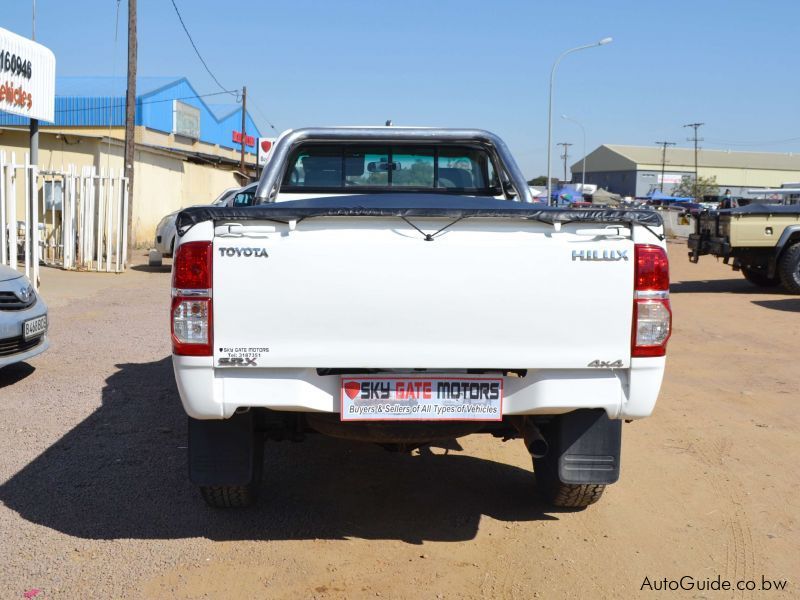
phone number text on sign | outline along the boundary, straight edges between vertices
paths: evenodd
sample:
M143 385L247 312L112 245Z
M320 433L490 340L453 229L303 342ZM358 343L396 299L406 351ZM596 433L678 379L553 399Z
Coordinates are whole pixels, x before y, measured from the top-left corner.
M502 417L503 378L466 378L441 376L437 377L341 377L341 421L370 421L403 420L434 421L461 420L501 421Z

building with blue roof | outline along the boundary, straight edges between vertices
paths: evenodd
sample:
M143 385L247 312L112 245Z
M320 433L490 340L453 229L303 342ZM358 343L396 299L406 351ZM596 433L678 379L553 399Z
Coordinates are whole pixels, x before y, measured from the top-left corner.
M198 151L211 150L206 145L216 146L223 150L240 151L240 144L234 141L234 133L242 129L242 104L227 102L236 96L226 92L200 94L185 77L138 77L137 89L135 125L146 130L179 137L176 150L186 151L187 142L198 142ZM54 123L41 123L42 127L59 128L84 128L88 130L99 128L125 128L125 99L127 83L125 77L58 77L56 81L55 117ZM27 126L27 118L0 112L0 126ZM254 139L262 135L250 114L246 114L246 134ZM256 148L254 143L246 147L246 152L254 156ZM170 148L169 140L156 139L152 140ZM210 99L224 100L228 103L213 104Z
M185 77L139 77L136 85L134 189L131 205L133 222L132 235L137 245L146 246L152 244L155 227L164 215L186 206L211 202L225 190L238 187L253 179L256 173L256 144L261 132L249 113L245 113L245 136L241 136L243 107L234 94L223 92L201 94ZM123 166L124 147L126 79L122 77L57 77L54 122L40 122L39 165L40 170L71 168L119 173ZM28 149L28 118L0 112L0 150L21 163ZM245 143L245 170L240 166L242 138Z

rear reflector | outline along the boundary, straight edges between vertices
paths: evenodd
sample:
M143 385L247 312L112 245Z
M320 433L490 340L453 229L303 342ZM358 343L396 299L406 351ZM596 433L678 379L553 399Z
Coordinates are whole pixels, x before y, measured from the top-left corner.
M665 249L654 245L636 244L635 249L635 274L634 289L638 291L660 290L667 291L669 287L669 276L668 259Z
M173 278L172 287L176 289L210 289L212 285L212 245L210 241L188 242L180 245L176 253L173 266Z
M631 356L636 357L644 357L665 356L666 346L671 334L672 313L669 298L669 274L667 253L663 248L653 245L636 244L635 249L634 294Z
M210 241L188 242L178 247L173 266L173 278L171 322L173 353L177 355L204 356L212 356L212 315L213 307L211 298L212 276L212 246Z

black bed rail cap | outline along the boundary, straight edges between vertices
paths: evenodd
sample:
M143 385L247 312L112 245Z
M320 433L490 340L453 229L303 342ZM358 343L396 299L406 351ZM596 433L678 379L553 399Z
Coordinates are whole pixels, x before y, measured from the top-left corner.
M260 220L286 222L316 217L441 217L454 219L474 217L524 219L548 223L585 222L615 224L639 224L654 227L662 226L663 221L658 212L650 210L615 208L591 208L575 209L494 199L490 197L471 197L448 194L428 194L384 193L382 194L343 195L301 200L277 202L246 207L228 207L198 206L185 209L178 214L176 226L179 235L184 235L192 226L205 221L221 221Z

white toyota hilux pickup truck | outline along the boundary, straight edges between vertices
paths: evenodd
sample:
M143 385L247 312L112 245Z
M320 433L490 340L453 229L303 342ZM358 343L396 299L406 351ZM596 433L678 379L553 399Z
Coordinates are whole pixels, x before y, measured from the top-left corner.
M470 434L485 433L502 439L521 438L532 456L537 488L555 506L579 508L597 501L606 485L618 480L622 422L651 415L660 389L671 328L668 265L661 219L655 211L557 208L533 203L525 180L502 140L483 130L382 127L298 129L282 134L261 177L253 207L190 207L177 216L178 242L173 266L171 323L174 371L183 405L189 416L189 472L208 504L222 508L253 503L260 487L265 441L301 438L312 433L381 444L388 449L404 451Z

